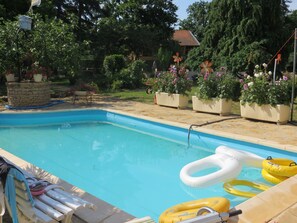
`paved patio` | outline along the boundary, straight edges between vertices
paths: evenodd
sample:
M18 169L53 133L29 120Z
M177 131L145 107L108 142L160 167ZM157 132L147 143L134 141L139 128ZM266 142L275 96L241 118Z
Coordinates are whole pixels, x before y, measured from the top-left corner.
M71 98L62 98L66 103L43 109L42 110L78 109L85 108L95 108L111 110L150 119L157 120L187 128L192 124L203 125L197 128L201 131L223 136L270 146L286 150L297 152L297 126L292 124L282 125L277 125L273 123L268 123L243 119L238 116L221 116L195 112L189 109L177 109L158 106L153 104L145 104L137 102L120 100L114 98L97 95L93 98L92 105L83 100L77 101L75 105L71 103ZM297 222L297 175L288 180L281 183L271 189L260 194L235 208L243 210L243 214L229 222L283 222L290 223ZM8 112L1 104L0 111ZM113 222L111 221L101 221L104 222Z

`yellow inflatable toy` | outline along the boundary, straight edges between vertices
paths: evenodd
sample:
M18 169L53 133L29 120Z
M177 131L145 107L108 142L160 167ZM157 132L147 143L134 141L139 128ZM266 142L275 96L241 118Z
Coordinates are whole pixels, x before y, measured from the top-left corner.
M174 206L166 210L160 215L159 219L159 223L174 223L186 220L192 218L196 217L198 210L203 207L208 207L218 212L226 212L229 210L230 206L230 202L228 199L221 197L214 197L212 198L208 198L191 201L182 203Z
M243 191L238 189L233 188L236 186L246 186L252 188L258 189L259 190L264 191L270 188L270 187L264 184L261 184L252 182L245 180L235 180L237 179L224 183L223 188L224 186L225 191L231 194L238 196L250 198L256 195L258 194L256 193L247 191Z
M289 178L290 177L279 176L268 173L265 169L262 169L262 172L261 172L264 179L269 182L275 184L277 184Z
M268 157L267 159L262 162L262 166L265 171L275 176L291 177L297 174L297 163L292 160L281 158L273 159L272 157Z

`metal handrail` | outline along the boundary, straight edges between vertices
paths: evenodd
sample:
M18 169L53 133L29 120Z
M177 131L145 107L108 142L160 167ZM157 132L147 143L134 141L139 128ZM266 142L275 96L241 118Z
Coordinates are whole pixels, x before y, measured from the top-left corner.
M192 124L189 126L188 133L188 147L190 144L190 133L192 129L193 126L197 127L201 127L207 125L216 123L228 120L237 119L241 118L240 116L238 117L234 117L222 119L214 121L208 122L208 121L204 123L200 124Z

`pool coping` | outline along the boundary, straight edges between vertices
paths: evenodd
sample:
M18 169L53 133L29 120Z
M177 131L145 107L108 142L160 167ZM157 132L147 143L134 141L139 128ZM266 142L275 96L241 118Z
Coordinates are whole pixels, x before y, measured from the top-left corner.
M294 222L297 222L297 198L297 175L296 175L279 184L236 206L234 209L240 209L244 212L237 217L232 218L227 222L271 222L277 219L294 219ZM297 153L297 146L287 144L283 145L272 141L260 139L259 138L224 132L216 130L199 127L193 127L194 130L229 138L235 138L242 141L258 144L292 152ZM87 108L83 109L64 109L53 111L35 111L38 112L55 112L79 110L101 110L143 119L170 125L187 129L189 129L190 125L146 116L134 114L127 112L112 109L92 108ZM2 113L25 113L22 111L18 112L12 111ZM1 154L4 150L0 150ZM290 193L286 193L286 191L290 191ZM133 216L129 215L131 219ZM33 111L27 111L31 113ZM129 219L123 220L125 221Z

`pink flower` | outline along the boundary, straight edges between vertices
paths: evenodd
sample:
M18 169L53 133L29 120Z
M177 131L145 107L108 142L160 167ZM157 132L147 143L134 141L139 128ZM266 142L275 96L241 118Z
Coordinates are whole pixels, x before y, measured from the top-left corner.
M248 85L246 84L243 85L244 90L248 90Z
M207 80L209 75L209 72L207 71L204 76L204 80Z
M173 84L176 84L177 80L177 79L176 77L173 81Z
M219 72L217 72L216 75L217 77L221 77L223 74Z

